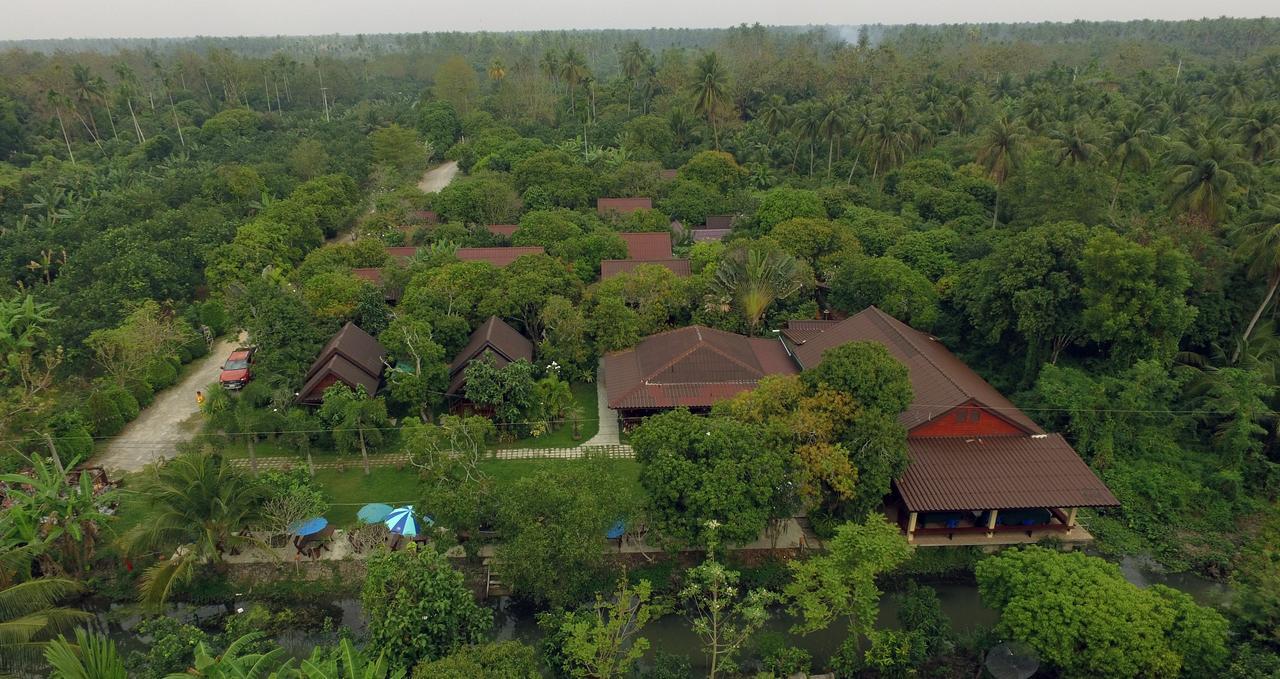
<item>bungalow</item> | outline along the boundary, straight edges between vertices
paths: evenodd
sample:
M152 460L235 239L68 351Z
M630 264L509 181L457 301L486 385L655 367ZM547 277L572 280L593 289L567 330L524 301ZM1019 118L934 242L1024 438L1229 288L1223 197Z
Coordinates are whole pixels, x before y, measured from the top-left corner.
M915 399L898 418L908 433L909 468L894 484L884 510L913 542L922 546L1007 544L1034 541L1050 535L1066 542L1085 542L1093 538L1076 523L1077 508L1117 507L1117 499L1060 435L1047 433L933 337L913 329L872 306L842 321L792 321L777 339L756 339L695 327L649 336L634 348L604 356L606 399L625 421L682 405L703 412L717 401L753 387L764 374L793 374L818 364L826 350L853 341L877 341L907 367Z
M304 384L296 396L297 402L308 405L318 405L322 403L324 390L339 381L353 389L363 387L371 396L379 390L387 351L375 338L352 323L347 323L324 347L304 378Z
M630 198L598 198L597 207L598 214L602 216L617 215L626 215L641 209L652 209L652 200L647 197L634 197Z
M495 315L491 316L471 334L467 344L454 358L449 367L449 383L445 393L453 398L465 395L465 368L473 361L487 354L493 357L498 368L520 360L533 360L533 343Z
M658 232L623 232L618 234L626 244L628 258L624 260L602 260L601 265L601 280L607 279L622 273L629 273L642 264L651 264L666 267L679 277L687 277L692 274L688 260L674 258L672 252L671 233L664 231Z
M491 224L484 227L493 235L506 239L510 239L519 228L519 224Z

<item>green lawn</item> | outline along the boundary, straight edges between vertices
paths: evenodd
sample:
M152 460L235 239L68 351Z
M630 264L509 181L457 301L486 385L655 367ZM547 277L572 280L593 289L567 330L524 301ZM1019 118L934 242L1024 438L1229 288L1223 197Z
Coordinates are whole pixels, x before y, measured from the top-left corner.
M594 383L572 383L571 388L576 402L582 410L584 419L580 425L580 436L576 441L572 436L572 425L568 422L559 424L556 430L538 437L525 438L499 447L506 448L539 448L570 447L578 445L594 436L599 428L597 416L597 391Z
M356 523L356 514L360 507L368 503L379 502L396 506L418 502L421 494L417 472L412 468L398 470L388 467L374 468L367 477L357 463L342 472L332 469L318 470L314 478L331 498L331 507L325 517L340 528ZM578 464L573 460L487 460L481 463L481 469L495 479L496 484L500 487L548 466ZM639 466L635 461L626 459L612 459L607 461L607 470L601 480L601 484L632 496L639 493Z

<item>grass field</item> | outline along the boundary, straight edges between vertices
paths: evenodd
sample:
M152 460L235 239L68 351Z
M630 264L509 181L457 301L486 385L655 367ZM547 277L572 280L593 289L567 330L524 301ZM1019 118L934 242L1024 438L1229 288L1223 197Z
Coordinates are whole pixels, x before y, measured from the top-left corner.
M575 446L595 436L599 428L597 416L597 393L595 384L573 383L571 387L575 401L581 409L584 418L580 425L580 436L576 441L572 436L572 425L568 422L559 424L556 430L538 437L525 438L499 447L506 448L546 448Z

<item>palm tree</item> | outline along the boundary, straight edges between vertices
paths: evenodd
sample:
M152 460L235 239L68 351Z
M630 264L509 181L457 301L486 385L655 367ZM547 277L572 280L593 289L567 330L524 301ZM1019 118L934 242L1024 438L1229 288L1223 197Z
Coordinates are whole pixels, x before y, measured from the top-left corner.
M738 247L723 258L715 273L714 284L717 291L733 301L743 313L750 333L756 334L765 313L775 301L786 299L800 290L804 284L804 274L794 257L783 252L759 247Z
M0 670L30 669L39 664L46 642L56 634L69 629L76 624L88 620L91 616L83 611L55 606L56 602L83 590L82 585L74 580L55 578L40 578L18 584L0 591Z
M788 127L790 120L790 112L783 98L776 94L769 97L756 113L756 117L766 129L771 136L775 136L782 130Z
M141 597L145 602L156 604L164 602L177 582L190 580L197 565L208 562L218 571L225 570L224 554L230 550L250 546L265 546L261 541L240 533L258 520L262 499L259 487L220 456L203 453L182 455L162 466L140 492L148 508L148 520L136 526L123 536L122 541L126 551L132 554L155 550L172 555L147 569L141 583Z
M119 62L112 68L120 79L119 92L120 96L125 99L139 143L146 142L145 138L132 105L132 94L137 83L136 75L131 67L127 63Z
M507 75L507 69L500 57L494 57L490 63L487 70L487 74L490 80L499 85Z
M590 73L582 56L576 49L571 47L565 53L559 63L559 76L568 86L572 112L576 113L576 88L590 77Z
M1092 132L1087 121L1075 120L1063 128L1051 131L1048 136L1056 145L1057 165L1067 163L1072 165L1088 163L1096 150L1096 145L1093 140Z
M106 111L114 139L119 140L118 132L114 122L114 118L111 107L106 95L108 90L107 82L100 76L94 76L90 84L92 94L97 98Z
M630 112L632 96L635 92L637 83L645 72L651 59L649 51L633 39L622 51L621 60L622 71L629 85L628 100L628 112Z
M992 226L996 226L998 218L999 198L1000 188L1020 162L1023 143L1027 133L1026 128L1018 121L1009 117L1007 113L1003 113L985 129L981 137L977 153L977 161L984 169L996 186Z
M816 102L808 102L797 110L793 120L793 131L800 142L807 142L810 152L809 174L812 175L814 163L816 142L819 136L819 131L823 118L823 113ZM793 167L795 163L795 156L799 151L800 146L797 145L796 152L793 156Z
M1261 302L1249 322L1232 355L1231 362L1236 363L1243 346L1247 344L1262 314L1270 305L1280 284L1280 196L1270 196L1268 200L1242 230L1241 250L1248 259L1247 272L1251 277L1267 279L1267 289Z
M541 70L544 74L551 82L554 90L560 77L561 59L559 52L554 49L549 49L545 51L539 64Z
M61 131L62 132L71 163L74 165L76 161L70 143L61 111L61 107L64 101L64 97L56 91L51 89L47 92L46 97L47 101L54 107Z
M892 101L886 101L872 109L863 121L861 134L863 143L873 163L873 179L877 177L881 169L889 170L904 162L921 139L920 125Z
M1116 121L1106 138L1111 149L1110 156L1118 165L1110 210L1114 211L1124 173L1127 167L1132 166L1139 169L1145 169L1150 163L1150 153L1152 141L1152 134L1145 126L1141 113L1134 111Z
M51 679L127 679L128 675L123 661L114 642L102 635L77 628L75 632L76 644L70 644L63 635L49 643L45 650L45 660L52 668Z
M84 106L89 115L89 119L92 124L91 130L89 125L85 125L87 131L89 131L95 142L101 147L96 124L96 118L93 112L93 100L95 96L94 83L94 77L88 68L78 63L72 66L72 76L73 82L72 97L76 104L77 110L80 105Z
M817 128L817 133L828 141L828 160L827 175L830 179L832 168L832 163L837 141L845 135L848 130L850 113L847 103L833 98L830 98L823 103L823 116Z
M716 116L728 102L728 96L726 92L727 72L715 51L704 53L696 64L694 80L690 86L694 101L694 112L704 117L712 128L715 148L720 149Z
M1280 149L1280 108L1272 104L1259 104L1252 107L1235 121L1234 128L1245 148L1246 154L1254 164L1261 164Z
M1216 136L1201 139L1196 145L1181 142L1175 145L1169 157L1169 163L1172 167L1169 179L1171 190L1171 207L1199 217L1211 225L1219 223L1226 215L1228 198L1236 191L1250 166L1240 159L1240 150L1237 144Z

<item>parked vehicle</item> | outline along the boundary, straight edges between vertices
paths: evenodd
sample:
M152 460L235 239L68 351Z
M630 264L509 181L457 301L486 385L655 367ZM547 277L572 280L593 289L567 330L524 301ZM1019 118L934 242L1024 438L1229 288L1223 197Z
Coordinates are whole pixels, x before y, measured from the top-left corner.
M228 357L222 368L219 380L223 388L235 390L243 388L252 378L252 367L255 348L237 348Z

